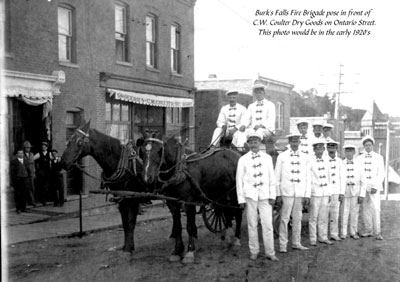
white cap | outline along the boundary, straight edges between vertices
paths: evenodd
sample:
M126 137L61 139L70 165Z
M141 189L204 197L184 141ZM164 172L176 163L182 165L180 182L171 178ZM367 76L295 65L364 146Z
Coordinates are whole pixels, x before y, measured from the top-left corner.
M233 94L233 95L237 95L240 93L236 90L230 90L226 92L226 96Z
M314 121L313 126L319 126L323 127L323 123L321 122L315 122Z
M300 139L301 135L302 134L296 133L291 133L285 136L289 139L293 137L299 137Z
M333 128L334 126L332 124L328 123L324 123L323 126L323 128Z
M255 89L260 89L260 88L264 90L265 91L266 90L266 86L262 84L258 83L259 84L254 84L252 88L253 92Z
M262 135L259 133L253 130L252 130L248 132L247 135L247 140L248 140L253 137L256 137L260 139L261 141L262 139Z
M364 137L363 136L362 141L363 146L366 141L371 141L374 145L375 143L375 141L373 137L369 135L368 135Z
M309 122L305 119L299 119L296 123L297 127L298 126L303 123L306 123L308 126Z
M326 144L334 144L339 145L339 142L333 140L333 139L329 137L327 138L326 139Z
M347 144L342 147L345 149L352 149L356 150L358 147L352 144Z
M314 146L318 144L322 144L325 145L326 143L324 139L320 138L315 138L311 141L311 145Z

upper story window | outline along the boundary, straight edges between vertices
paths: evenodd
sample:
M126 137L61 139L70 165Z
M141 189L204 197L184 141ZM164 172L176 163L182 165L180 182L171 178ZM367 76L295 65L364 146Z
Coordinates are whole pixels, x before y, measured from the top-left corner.
M64 6L62 7L58 7L58 47L59 61L70 62L75 62L74 45L75 42L73 26L73 8Z
M277 102L276 105L276 129L283 129L284 121L284 110L283 103L279 102Z
M156 16L150 14L146 16L146 65L154 68L157 68L157 36L157 20Z
M124 6L120 4L116 4L115 7L115 29L116 51L116 60L124 62L128 61L128 48L127 25L127 11L126 6Z
M181 45L180 26L175 24L171 26L171 70L176 73L181 73L181 59L180 61L181 53Z

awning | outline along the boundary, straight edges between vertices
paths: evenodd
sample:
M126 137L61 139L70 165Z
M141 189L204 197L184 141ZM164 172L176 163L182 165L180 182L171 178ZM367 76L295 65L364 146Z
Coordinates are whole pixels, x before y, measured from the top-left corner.
M139 93L135 92L118 90L109 88L108 91L110 95L115 97L116 99L133 103L161 107L170 107L185 108L194 106L194 100L189 98L185 98L165 96L159 96L152 94Z
M389 165L388 178L388 182L394 183L396 184L400 184L400 177L398 173Z

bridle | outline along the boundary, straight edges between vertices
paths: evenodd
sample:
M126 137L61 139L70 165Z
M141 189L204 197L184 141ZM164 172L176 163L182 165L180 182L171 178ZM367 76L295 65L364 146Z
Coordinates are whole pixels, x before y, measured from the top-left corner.
M76 129L75 133L77 136L75 142L80 149L74 158L72 162L72 165L79 167L81 166L78 162L79 159L81 155L85 145L89 143L89 137L90 137L89 133L85 133L84 131L80 129ZM70 142L73 136L71 136L71 137L67 144Z

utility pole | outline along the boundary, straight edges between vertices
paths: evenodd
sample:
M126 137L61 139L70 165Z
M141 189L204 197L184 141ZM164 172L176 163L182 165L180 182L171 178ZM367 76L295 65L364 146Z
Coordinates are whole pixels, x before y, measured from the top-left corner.
M339 121L340 118L339 113L340 98L341 92L341 86L343 83L341 82L341 78L343 74L341 70L342 70L343 65L341 63L340 65L339 74L339 78L338 91L335 98L335 108L334 119L338 121Z

